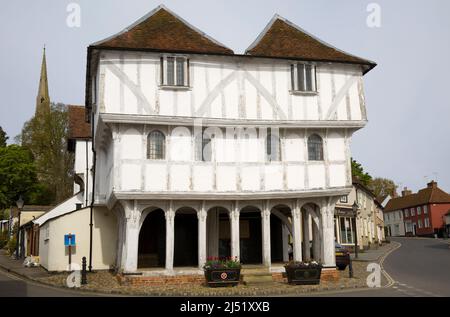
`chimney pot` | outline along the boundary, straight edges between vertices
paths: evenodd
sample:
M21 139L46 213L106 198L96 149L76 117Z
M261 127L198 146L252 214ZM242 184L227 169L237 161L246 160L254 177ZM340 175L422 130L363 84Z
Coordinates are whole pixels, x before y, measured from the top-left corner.
M428 188L437 188L437 184L438 186L437 182L435 182L434 180L429 183L427 185Z

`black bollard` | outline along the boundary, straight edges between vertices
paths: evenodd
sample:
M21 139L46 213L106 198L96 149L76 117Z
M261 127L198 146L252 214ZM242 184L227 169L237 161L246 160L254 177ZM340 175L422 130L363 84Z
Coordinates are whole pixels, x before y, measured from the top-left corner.
M353 278L353 271L352 260L350 256L349 257L349 278Z
M82 264L81 279L81 283L82 285L86 285L87 283L87 279L86 262L86 257L83 257L82 260Z

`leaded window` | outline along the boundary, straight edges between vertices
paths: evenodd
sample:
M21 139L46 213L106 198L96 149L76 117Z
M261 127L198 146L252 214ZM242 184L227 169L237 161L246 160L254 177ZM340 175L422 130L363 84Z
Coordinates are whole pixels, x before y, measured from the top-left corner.
M148 159L158 160L162 160L165 159L165 138L164 134L160 131L156 130L151 132L148 136L148 150L147 155Z
M323 161L323 142L322 138L318 135L316 134L312 134L308 139L308 159L311 161Z
M171 56L166 57L161 57L161 85L171 87L189 87L189 61L187 58L178 56L177 57Z
M296 92L317 92L316 85L316 66L309 64L298 63L291 65L291 76L292 90Z

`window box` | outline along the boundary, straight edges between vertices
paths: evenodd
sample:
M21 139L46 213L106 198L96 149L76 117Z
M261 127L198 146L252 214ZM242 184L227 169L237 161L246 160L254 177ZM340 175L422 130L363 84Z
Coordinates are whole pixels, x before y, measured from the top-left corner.
M316 262L290 262L284 266L285 268L289 284L300 285L315 285L320 284L320 280L321 276L322 266Z

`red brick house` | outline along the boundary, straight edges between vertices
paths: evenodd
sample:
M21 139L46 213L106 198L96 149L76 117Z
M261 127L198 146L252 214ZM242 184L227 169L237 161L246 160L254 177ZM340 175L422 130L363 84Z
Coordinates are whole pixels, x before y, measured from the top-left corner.
M450 195L439 188L437 182L433 181L428 183L426 188L420 190L414 194L405 187L401 197L391 199L386 206L385 212L398 211L402 211L405 228L405 235L410 236L432 236L435 234L442 235L445 230L445 216L450 207Z

